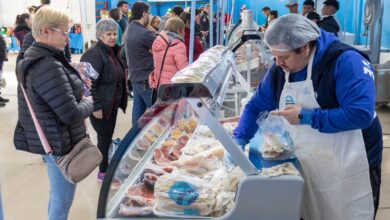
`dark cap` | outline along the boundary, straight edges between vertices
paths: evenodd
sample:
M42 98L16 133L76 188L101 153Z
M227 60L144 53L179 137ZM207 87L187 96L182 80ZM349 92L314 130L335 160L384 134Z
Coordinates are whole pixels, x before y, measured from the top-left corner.
M337 10L335 11L339 10L339 2L336 0L325 0L327 1L323 2L324 5L328 6L332 6Z
M313 7L315 6L313 5L315 5L313 0L305 0L303 3L303 5L309 5Z

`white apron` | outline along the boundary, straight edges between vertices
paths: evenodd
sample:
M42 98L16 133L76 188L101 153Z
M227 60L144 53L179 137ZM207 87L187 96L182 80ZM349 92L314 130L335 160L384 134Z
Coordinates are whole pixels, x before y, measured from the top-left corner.
M322 133L308 125L294 125L287 127L294 142L296 155L300 161L302 169L302 174L305 181L305 185L303 207L303 218L307 220L372 220L374 215L373 199L369 176L369 171L367 158L361 130L355 130L336 133ZM309 61L307 72L307 77L305 81L289 83L289 72L285 76L286 81L280 98L279 109L284 109L287 104L295 104L307 109L321 108L317 103L311 78L312 72L312 65L315 52L315 47Z

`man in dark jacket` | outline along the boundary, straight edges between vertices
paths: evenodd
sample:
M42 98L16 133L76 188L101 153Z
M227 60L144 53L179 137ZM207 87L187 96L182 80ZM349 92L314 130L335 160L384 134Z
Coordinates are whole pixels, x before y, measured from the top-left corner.
M151 51L152 45L156 37L154 33L146 28L146 26L149 22L149 15L150 5L143 2L135 2L131 9L131 18L132 22L128 25L126 32L125 46L128 70L130 75L130 80L133 86L133 93L134 100L132 112L132 124L135 124L145 111L148 108L152 105L152 90L149 86L149 82L148 81L150 73L154 70L153 57Z
M334 16L335 14L339 9L339 2L336 0L328 0L322 3L325 5L323 6L322 11L323 18L319 23L318 21L318 26L328 32L334 33L337 37L340 30L340 29L339 25Z
M127 1L119 1L117 5L117 7L122 13L122 18L119 23L120 27L121 27L122 33L124 33L126 29L128 22L128 5Z

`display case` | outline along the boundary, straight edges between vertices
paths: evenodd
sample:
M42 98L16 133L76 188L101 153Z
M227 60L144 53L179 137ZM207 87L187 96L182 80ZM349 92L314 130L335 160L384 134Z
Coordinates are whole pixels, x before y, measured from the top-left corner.
M182 71L171 83L159 88L159 99L127 133L110 162L100 193L97 217L101 219L152 218L183 218L188 219L207 218L236 219L240 218L251 219L262 217L266 219L299 219L302 201L303 181L302 176L283 176L271 178L260 174L244 153L232 140L232 125L226 121L222 121L217 118L230 78L234 71L229 59L231 52L218 46L209 52L218 58L212 66L206 67L200 56L200 61L206 69L196 78L185 78L199 70L199 65L195 64ZM234 165L224 165L225 153L230 153ZM226 72L219 72L222 68ZM264 198L263 202L258 200Z

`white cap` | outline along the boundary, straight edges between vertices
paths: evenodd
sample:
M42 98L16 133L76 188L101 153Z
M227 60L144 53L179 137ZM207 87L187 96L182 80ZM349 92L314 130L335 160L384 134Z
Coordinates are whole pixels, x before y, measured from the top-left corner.
M298 4L298 0L288 0L286 4L286 6L291 6L296 4L297 6Z

